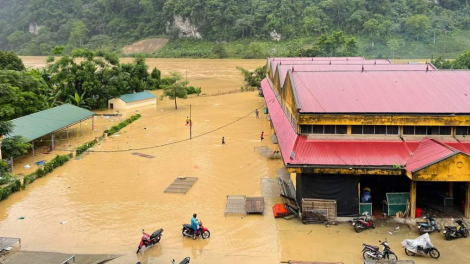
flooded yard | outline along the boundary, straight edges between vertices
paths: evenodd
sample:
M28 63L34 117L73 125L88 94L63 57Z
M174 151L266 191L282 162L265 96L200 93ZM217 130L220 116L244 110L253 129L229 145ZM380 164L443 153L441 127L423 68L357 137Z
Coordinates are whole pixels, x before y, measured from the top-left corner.
M255 91L217 96L201 97L178 101L178 110L174 109L173 101L166 99L157 101L157 108L150 107L140 110L143 117L93 148L94 152L78 160L73 160L0 203L0 232L2 236L21 237L23 250L81 253L106 253L124 255L110 263L170 263L171 259L180 260L189 255L192 263L277 263L291 259L315 261L341 261L345 263L362 263L362 243L378 245L378 240L387 238L393 251L402 259L406 257L400 243L403 239L417 237L418 233L401 224L399 233L391 235L388 231L396 228L396 224L384 224L375 229L358 234L347 224L326 227L322 225L304 225L298 220L274 219L271 207L276 203L282 202L281 198L265 198L265 215L224 215L226 195L262 196L260 178L276 178L276 170L284 166L281 160L269 160L254 151L255 147L265 146L278 150L277 146L271 143L271 129L263 114L256 120L253 110L264 106L264 101ZM202 87L203 91L233 90L243 85L235 65L251 69L263 64L264 60L178 60L148 59L148 63L165 71L188 69L188 81ZM468 239L445 241L441 233L431 234L431 239L441 253L440 263L449 263L457 259L466 264L470 259L466 252L470 244ZM197 213L198 217L211 232L211 239L195 240L181 237L182 224L189 223L193 213ZM148 232L164 228L162 242L141 254L135 255L143 227ZM163 192L178 176L197 177L197 181L187 194L172 194ZM184 122L192 105L192 140L176 143L189 137L189 128ZM428 257L413 257L419 263L436 263ZM131 154L136 152L156 157L147 158ZM260 142L260 133L265 131L265 140ZM27 59L23 58L26 65L33 65ZM221 137L225 137L226 145L221 144ZM104 127L108 120L101 120Z

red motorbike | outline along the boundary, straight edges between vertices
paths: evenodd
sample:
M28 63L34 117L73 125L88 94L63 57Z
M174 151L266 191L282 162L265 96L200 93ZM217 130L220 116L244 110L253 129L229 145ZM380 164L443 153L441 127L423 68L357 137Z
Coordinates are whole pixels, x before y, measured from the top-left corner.
M136 253L140 253L139 252L143 246L148 247L150 247L156 244L161 240L163 229L160 229L154 232L150 235L143 230L142 231L143 237L142 235L141 241L139 245Z
M199 226L200 230L197 232L196 237L201 237L204 239L206 239L210 237L210 232L207 228L203 226L202 222L199 222ZM186 237L190 237L192 238L194 234L194 231L190 224L183 224L182 235Z
M366 212L362 215L366 217L364 218L359 218L348 221L354 226L355 231L358 233L362 232L364 229L373 228L375 228L375 224L371 216Z

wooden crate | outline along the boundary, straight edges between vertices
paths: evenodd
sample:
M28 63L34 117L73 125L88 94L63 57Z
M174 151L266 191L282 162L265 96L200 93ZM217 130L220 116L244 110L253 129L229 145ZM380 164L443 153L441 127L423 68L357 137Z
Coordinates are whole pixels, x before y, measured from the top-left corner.
M302 223L312 223L325 222L332 223L336 222L337 212L337 205L335 200L311 199L306 198L302 200Z

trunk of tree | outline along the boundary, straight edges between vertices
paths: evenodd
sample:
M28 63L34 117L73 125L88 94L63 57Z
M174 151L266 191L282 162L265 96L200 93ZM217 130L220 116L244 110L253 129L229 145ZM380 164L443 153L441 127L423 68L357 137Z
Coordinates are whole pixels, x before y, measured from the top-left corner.
M433 44L437 43L436 42L436 30L434 30L434 37Z
M175 109L177 109L177 98L175 94Z

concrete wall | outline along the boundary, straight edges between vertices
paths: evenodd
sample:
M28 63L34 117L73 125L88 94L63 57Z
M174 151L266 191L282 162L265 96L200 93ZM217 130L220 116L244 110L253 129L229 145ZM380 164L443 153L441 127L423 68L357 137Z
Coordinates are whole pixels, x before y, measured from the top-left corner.
M110 108L110 104L112 103L113 105L113 109L118 110L125 110L132 109L141 108L149 106L156 106L156 98L138 101L127 103L118 98L113 98L108 101L108 108Z

